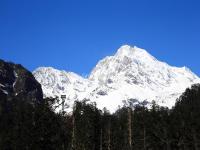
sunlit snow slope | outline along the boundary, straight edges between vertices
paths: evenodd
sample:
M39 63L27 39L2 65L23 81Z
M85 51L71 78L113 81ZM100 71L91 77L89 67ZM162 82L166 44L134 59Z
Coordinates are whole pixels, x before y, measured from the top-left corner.
M195 83L200 83L200 79L186 67L179 68L171 66L163 62L159 61L143 49L126 45L120 47L114 56L109 56L99 61L87 79L71 72L62 71L49 67L41 67L35 70L33 73L36 79L41 83L45 97L53 97L57 96L59 97L63 94L67 96L65 103L65 111L71 111L75 100L79 100L88 99L92 102L97 102L97 107L101 109L105 107L113 113L118 107L122 107L124 105L134 105L140 103L147 105L150 105L153 100L160 106L166 106L170 108L174 105L176 100L184 91L188 87ZM55 111L60 111L62 107L58 107ZM55 106L59 104L59 102L54 104Z

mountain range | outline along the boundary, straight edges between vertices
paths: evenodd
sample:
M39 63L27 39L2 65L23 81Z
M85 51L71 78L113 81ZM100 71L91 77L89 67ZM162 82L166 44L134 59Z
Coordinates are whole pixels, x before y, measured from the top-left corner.
M124 106L133 106L139 104L145 105L149 108L154 100L158 105L171 108L173 107L176 101L185 90L187 88L196 83L200 83L200 78L189 69L186 67L180 67L171 66L164 62L158 60L145 50L137 47L136 46L132 47L128 45L122 45L113 56L108 56L98 62L87 78L81 76L75 73L62 70L58 70L51 67L40 67L33 71L33 74L36 79L42 86L43 93L44 97L59 97L54 106L57 112L62 111L60 95L67 95L64 104L65 111L70 112L73 107L74 101L80 101L84 100L90 103L95 102L98 108L101 109L105 108L112 112L113 112L120 107Z

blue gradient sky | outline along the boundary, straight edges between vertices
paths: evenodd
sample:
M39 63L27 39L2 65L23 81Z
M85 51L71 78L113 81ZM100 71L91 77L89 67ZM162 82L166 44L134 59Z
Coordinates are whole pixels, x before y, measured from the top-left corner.
M108 55L112 55L121 45L126 44L135 45L145 49L158 59L166 62L172 65L181 66L187 66L198 75L200 75L200 2L199 0L108 0L0 0L0 58L22 64L31 71L40 66L52 66L56 68L75 72L84 75L88 74L100 59Z

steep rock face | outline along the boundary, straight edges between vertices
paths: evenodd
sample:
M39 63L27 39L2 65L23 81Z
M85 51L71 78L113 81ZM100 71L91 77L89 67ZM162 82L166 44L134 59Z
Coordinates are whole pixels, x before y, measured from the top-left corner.
M128 105L134 105L139 103L143 103L149 106L154 99L158 105L172 107L175 103L176 99L183 93L185 89L193 84L200 82L200 79L186 67L179 68L171 66L163 62L159 61L148 53L146 50L139 48L126 45L120 47L115 55L107 57L101 60L100 60L87 79L70 72L61 71L51 68L46 68L44 67L36 69L33 73L36 78L41 84L46 97L53 96L51 97L59 96L63 94L67 95L66 104L68 104L67 110L71 108L74 100L90 99L91 102L96 102L98 106L101 110L104 106L112 112L116 110L119 106Z
M28 99L32 101L33 102L37 101L38 102L42 100L43 98L43 96L41 86L34 77L31 72L27 71L23 66L16 64L6 62L2 60L0 60L0 93L2 97L17 96L21 96L25 99Z

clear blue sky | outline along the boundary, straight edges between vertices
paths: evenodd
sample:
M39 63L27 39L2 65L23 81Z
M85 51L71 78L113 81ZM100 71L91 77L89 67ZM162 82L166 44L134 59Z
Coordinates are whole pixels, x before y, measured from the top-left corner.
M200 0L0 0L0 58L6 60L22 64L31 71L40 66L52 66L56 68L75 72L84 75L89 73L99 60L108 55L112 55L121 45L126 44L135 45L145 49L159 60L165 61L171 65L182 66L187 66L198 75L200 75Z

